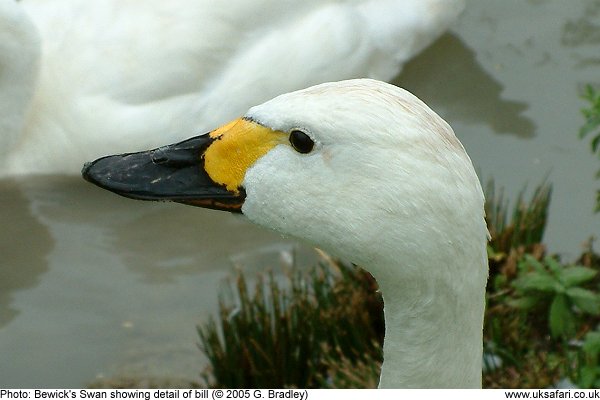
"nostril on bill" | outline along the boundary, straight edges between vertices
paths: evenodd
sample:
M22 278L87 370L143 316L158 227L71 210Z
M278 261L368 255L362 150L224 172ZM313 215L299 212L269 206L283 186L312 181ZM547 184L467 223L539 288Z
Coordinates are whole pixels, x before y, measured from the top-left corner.
M154 164L164 164L168 162L169 158L166 153L167 153L166 150L168 146L164 146L154 150L151 155L151 159Z

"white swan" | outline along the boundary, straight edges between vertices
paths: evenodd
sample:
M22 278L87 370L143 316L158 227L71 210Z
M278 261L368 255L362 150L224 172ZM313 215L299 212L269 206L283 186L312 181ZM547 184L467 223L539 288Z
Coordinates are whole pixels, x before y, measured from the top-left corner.
M95 0L0 0L0 176L40 173L78 173L82 162L107 153L147 147L181 139L180 132L201 132L241 114L249 107L282 93L330 80L367 77L389 80L398 73L402 64L430 43L449 26L463 8L465 0L231 0L220 2L209 0Z
M386 331L380 387L480 387L482 366L482 331L487 265L486 249L487 231L484 219L482 190L470 159L448 124L413 95L392 85L372 80L350 80L324 84L280 96L248 111L245 116L208 134L150 151L102 158L84 167L84 177L102 187L128 197L169 200L205 207L241 212L253 222L304 240L335 255L365 267L377 280L384 298Z

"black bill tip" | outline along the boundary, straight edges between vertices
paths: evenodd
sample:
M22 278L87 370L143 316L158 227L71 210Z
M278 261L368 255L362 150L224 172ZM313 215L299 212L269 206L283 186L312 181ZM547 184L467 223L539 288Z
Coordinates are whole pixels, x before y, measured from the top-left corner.
M213 140L207 133L179 143L141 152L107 156L85 164L82 170L82 175L84 179L100 187L125 197L142 200L173 201L196 206L240 213L246 195L242 188L236 193L227 190L224 186L214 182L204 170L202 154Z

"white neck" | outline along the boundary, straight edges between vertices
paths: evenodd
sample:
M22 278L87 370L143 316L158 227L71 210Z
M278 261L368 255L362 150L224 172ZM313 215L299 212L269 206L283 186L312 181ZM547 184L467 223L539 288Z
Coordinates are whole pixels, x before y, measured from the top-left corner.
M271 127L285 131L302 127L322 140L321 147L306 157L299 157L283 145L275 147L246 172L244 183L247 195L242 210L250 219L280 232L302 238L333 255L366 268L377 280L384 298L386 329L381 387L481 387L482 333L487 267L486 245L487 233L484 217L484 197L472 163L448 124L410 93L381 82L358 80L326 84L283 96L250 110L249 114Z
M22 9L22 5L14 1L1 1L0 6L0 158L1 164L17 141L22 132L29 105L34 91L38 70L38 66L40 55L40 40L36 28Z
M482 264L481 256L471 257L471 267L463 265L470 260L466 257L445 260L438 268L447 270L453 278L449 280L442 276L423 281L416 273L413 280L410 274L399 276L389 272L400 269L407 270L406 264L372 268L381 290L384 300L385 325L384 358L380 381L380 388L481 388L482 358L482 331L484 311L484 294L487 271ZM408 266L408 269L419 270L428 266L419 264ZM479 276L460 276L462 270Z

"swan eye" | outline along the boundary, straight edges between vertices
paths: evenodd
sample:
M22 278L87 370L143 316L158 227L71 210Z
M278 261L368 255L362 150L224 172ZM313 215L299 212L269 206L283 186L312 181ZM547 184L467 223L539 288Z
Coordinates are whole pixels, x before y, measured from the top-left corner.
M299 130L294 130L290 132L289 140L293 148L300 153L305 154L311 152L314 146L314 141L305 133Z

